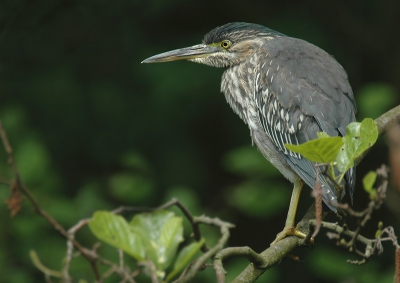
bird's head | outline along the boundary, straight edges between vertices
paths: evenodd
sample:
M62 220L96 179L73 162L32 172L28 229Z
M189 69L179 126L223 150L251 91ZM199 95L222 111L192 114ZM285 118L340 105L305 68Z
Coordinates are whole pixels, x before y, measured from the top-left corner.
M260 25L240 22L231 23L215 28L204 36L203 43L189 47L175 50L159 54L146 59L141 63L151 63L166 62L186 59L187 60L208 65L215 67L228 67L236 65L243 61L247 60L266 40L271 40L276 37L284 35Z

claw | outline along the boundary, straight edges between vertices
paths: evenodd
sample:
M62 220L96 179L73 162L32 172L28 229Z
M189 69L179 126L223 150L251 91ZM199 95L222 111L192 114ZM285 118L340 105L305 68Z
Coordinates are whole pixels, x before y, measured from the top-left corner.
M271 246L275 244L279 241L288 236L295 236L299 237L303 239L306 238L307 235L302 232L298 230L294 227L286 227L279 233L278 233L276 238L271 244Z

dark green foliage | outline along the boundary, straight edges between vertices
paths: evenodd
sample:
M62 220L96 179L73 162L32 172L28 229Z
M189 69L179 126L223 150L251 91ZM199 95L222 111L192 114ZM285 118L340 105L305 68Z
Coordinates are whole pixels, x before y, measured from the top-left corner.
M0 0L0 117L8 133L23 180L45 210L68 228L99 210L111 210L121 205L156 206L175 195L197 215L219 216L236 224L230 245L239 246L247 245L261 249L268 246L283 225L292 186L251 146L248 130L229 108L219 90L221 70L186 62L147 66L139 63L150 55L199 42L211 28L233 21L255 22L289 35L305 39L321 47L334 56L348 72L362 117L375 117L397 103L400 86L398 78L397 38L400 17L395 13L400 2L392 1L393 8L376 1L311 1L306 4L300 1L233 1L227 2L205 1L194 4L184 0L164 1L106 1L102 0L72 1L48 0L30 1ZM4 201L9 195L8 186L0 185L0 273L2 282L18 283L44 282L43 274L35 268L29 258L29 250L35 250L43 264L53 270L60 270L66 250L66 243L49 224L35 215L28 202L24 201L21 213L11 220ZM325 250L313 261L314 252L303 256L304 263L284 262L261 278L258 282L336 282L354 277L357 282L392 282L393 267L390 253L368 262L369 273L343 273L343 277L332 277L328 270L342 260L333 244L328 242L329 251L324 258ZM357 172L360 176L386 162L384 147L371 150L371 159L360 165ZM70 266L75 280L94 281L90 267L81 257ZM0 149L0 179L10 181L13 177L4 152ZM91 247L97 240L88 229L82 229L76 236L86 247ZM103 243L98 252L105 257L118 262L116 251ZM195 282L213 282L215 278L213 271L207 268ZM299 211L299 217L312 204L306 188ZM355 195L355 206L365 202L359 179ZM231 261L227 267L228 272L235 273L243 261ZM206 229L205 238L216 239L215 231ZM392 216L384 212L378 217L388 223ZM377 82L379 87L371 87L370 81ZM119 282L115 276L107 282ZM184 219L185 234L189 230ZM319 234L318 242L325 237Z

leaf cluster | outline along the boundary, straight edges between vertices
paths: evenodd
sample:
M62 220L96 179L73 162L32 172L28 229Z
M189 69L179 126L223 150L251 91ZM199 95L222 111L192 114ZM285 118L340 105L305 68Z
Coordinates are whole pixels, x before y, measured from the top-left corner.
M286 148L294 152L299 153L304 157L310 161L322 164L327 164L329 169L327 172L335 180L337 184L340 184L346 172L355 165L356 160L366 151L374 145L378 137L378 130L374 120L367 118L360 122L354 122L349 124L346 128L347 134L343 137L329 137L325 132L318 133L318 138L304 143L300 145L285 144ZM335 172L335 167L341 173L336 176Z
M175 215L174 213L162 210L149 213L136 214L131 221L127 222L122 216L107 211L97 211L89 222L89 227L96 237L114 247L123 251L138 261L141 265L145 266L148 272L154 275L162 282L169 282L190 263L204 244L204 239L185 246L178 252L179 246L183 241L183 233L182 218ZM345 137L331 137L322 132L318 134L318 138L299 145L285 145L290 150L299 154L315 163L325 164L328 168L327 172L339 185L347 171L354 166L356 159L373 145L378 137L377 127L372 119L364 119L361 123L353 122L346 127L347 133ZM363 180L365 190L370 194L371 198L376 191L373 187L377 175L370 173ZM173 267L169 269L173 262Z
M200 249L204 242L203 239L198 242L194 242L183 247L177 255L177 251L180 243L184 241L183 232L182 218L177 216L172 212L161 210L150 213L143 213L135 215L129 223L121 216L105 211L97 211L89 222L89 226L94 235L101 240L131 256L144 265L150 273L154 274L161 280L168 282L189 264L192 259ZM166 271L170 266L174 262L172 270L166 276Z

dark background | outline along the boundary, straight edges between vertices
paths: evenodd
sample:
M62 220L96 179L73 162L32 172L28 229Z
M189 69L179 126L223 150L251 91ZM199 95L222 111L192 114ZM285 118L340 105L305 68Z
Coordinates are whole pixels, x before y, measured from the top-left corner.
M252 22L264 25L288 35L304 39L324 49L338 60L347 71L359 106L358 120L368 117L375 118L399 103L400 75L400 2L396 0L262 1L188 1L178 0L160 1L47 0L32 1L2 0L0 4L0 117L8 133L23 180L43 207L65 227L69 227L98 210L110 210L121 205L156 206L176 196L195 213L218 217L236 224L229 246L249 246L259 252L265 249L283 227L292 186L252 147L247 126L231 111L219 89L222 70L187 62L145 65L139 64L142 60L158 53L200 43L205 33L217 26L234 21ZM45 265L58 271L61 267L66 247L65 242L50 225L36 215L27 201L20 214L11 219L4 203L0 208L0 282L44 282L43 274L34 267L29 258L29 250L35 250ZM383 255L376 256L364 266L351 266L345 261L356 257L339 249L320 232L314 250L296 250L301 262L286 260L266 273L258 282L393 282L394 268L394 247L387 242ZM383 138L359 167L354 209L362 209L367 205L368 197L362 188L361 176L387 162L387 149ZM373 237L379 221L400 231L399 217L384 205L363 231L364 236ZM71 275L76 279L94 280L88 264L78 258L71 267ZM0 178L4 181L13 178L5 154L0 152ZM226 268L232 278L247 264L244 260L232 260ZM90 247L96 241L87 228L77 234L78 240ZM304 189L298 216L303 215L312 202L308 189ZM214 282L213 271L209 268L201 274L196 282ZM10 196L7 186L1 184L0 197L3 201ZM218 237L218 231L204 229L211 243ZM116 257L104 244L99 253ZM108 282L118 282L113 276Z

